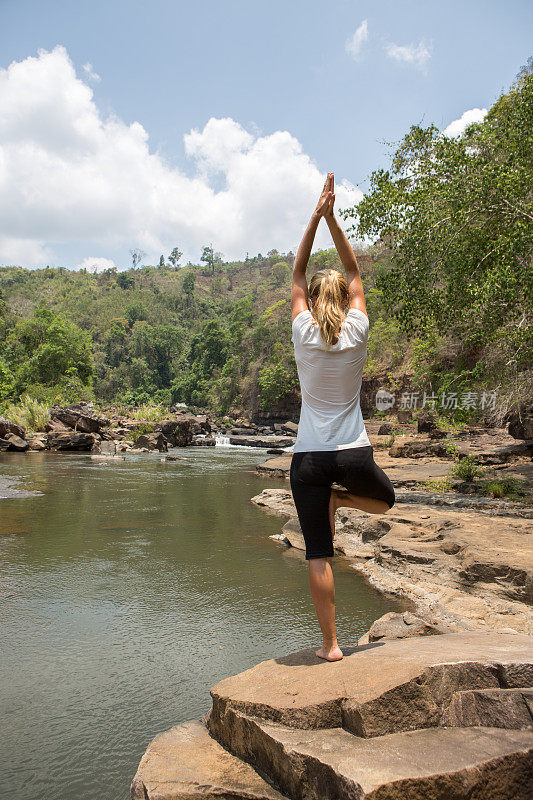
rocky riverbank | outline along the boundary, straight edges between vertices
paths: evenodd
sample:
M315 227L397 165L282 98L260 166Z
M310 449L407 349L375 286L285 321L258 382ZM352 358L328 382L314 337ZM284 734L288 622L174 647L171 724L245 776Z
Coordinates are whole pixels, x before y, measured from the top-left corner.
M298 426L294 422L275 423L271 425L258 425L242 419L237 427L225 427L210 419L207 414L193 414L186 410L174 408L169 410L168 418L156 422L136 419L112 413L104 414L95 410L92 403L79 403L64 407L53 406L50 411L50 417L41 430L29 433L23 426L0 416L0 452L57 451L83 451L104 456L112 456L130 452L148 452L154 450L164 452L173 447L202 446L215 446L217 436L226 437L228 443L265 448L283 448L294 444Z
M181 800L227 798L234 800L329 800L416 800L530 800L532 785L530 766L533 752L533 671L530 639L522 635L475 633L423 637L415 640L391 640L345 649L345 657L339 662L325 662L315 656L313 648L279 656L222 681L211 689L212 707L201 719L184 722L157 736L148 746L131 785L131 800Z
M442 631L491 629L531 633L533 625L533 506L517 501L481 496L474 491L475 483L458 478L450 481L445 491L430 488L446 478L452 466L452 455L443 450L440 457L422 449L434 441L413 431L398 439L387 449L382 446L381 436L371 423L366 426L373 444L376 462L386 471L395 486L397 504L384 515L372 515L346 508L337 509L335 551L349 559L352 566L383 592L401 596L411 602L416 615ZM532 486L531 442L518 443L503 430L470 432L460 443L460 453L488 466L500 480L511 477L521 481L526 490ZM278 538L285 545L305 550L304 543L289 487L264 490L251 501L287 519ZM287 453L267 461L257 467L261 473L288 478L291 454ZM397 628L398 620L389 623Z

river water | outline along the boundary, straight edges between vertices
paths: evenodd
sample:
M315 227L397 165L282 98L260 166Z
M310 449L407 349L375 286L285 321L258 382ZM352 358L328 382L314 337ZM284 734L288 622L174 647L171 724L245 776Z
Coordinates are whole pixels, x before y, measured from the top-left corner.
M262 660L321 643L308 584L307 565L302 553L268 537L280 531L285 518L269 514L249 501L265 487L290 488L285 480L257 474L253 467L267 458L266 450L253 448L197 447L172 451L187 461L165 462L160 453L128 456L125 460L99 460L87 454L0 454L0 495L9 496L0 502L0 630L2 673L0 692L4 792L12 800L128 800L130 783L143 752L154 735L185 720L199 718L210 706L209 688L223 678L249 668ZM334 559L338 632L341 645L353 645L374 619L391 610L391 603L371 588L341 559Z

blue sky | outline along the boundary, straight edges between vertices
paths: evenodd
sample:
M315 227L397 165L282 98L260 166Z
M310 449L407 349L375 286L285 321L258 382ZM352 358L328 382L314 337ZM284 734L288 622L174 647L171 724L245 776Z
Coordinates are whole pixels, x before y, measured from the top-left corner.
M341 208L365 190L371 170L387 164L390 147L415 123L437 125L443 129L469 109L488 109L530 56L533 5L525 0L453 2L375 0L371 2L194 2L39 2L3 0L0 4L0 67L4 70L0 91L8 85L11 139L0 142L5 159L23 163L12 142L26 138L42 150L37 165L16 175L27 191L9 195L9 219L0 224L0 263L51 263L75 266L88 258L113 260L120 269L127 265L129 247L145 249L147 263L176 243L195 262L207 241L230 258L265 250L295 248L324 174L331 169L345 185L336 196ZM101 146L90 174L94 177L122 146L104 126L112 115L134 139L131 167L125 160L117 177L99 176L108 184L102 204L114 228L90 210L102 195L73 169L73 177L83 201L64 182L73 159L87 161ZM55 192L54 168L59 171L63 198L72 191L67 206L26 199ZM66 130L86 123L91 132L99 118L103 133L88 133L75 152ZM69 104L74 86L82 82L93 91L73 108ZM186 154L183 137L194 129L200 134ZM345 45L359 28L357 55ZM21 132L14 129L22 105L26 121ZM26 63L26 71L5 72L13 62ZM144 150L132 123L140 123L144 131ZM146 205L150 185L156 195L161 184L161 195ZM64 47L55 62L42 56ZM110 194L121 197L121 209L112 207ZM210 119L229 121L224 125L205 127ZM277 132L288 132L290 139L272 138ZM329 245L323 231L316 245ZM45 184L36 184L37 174L45 174Z

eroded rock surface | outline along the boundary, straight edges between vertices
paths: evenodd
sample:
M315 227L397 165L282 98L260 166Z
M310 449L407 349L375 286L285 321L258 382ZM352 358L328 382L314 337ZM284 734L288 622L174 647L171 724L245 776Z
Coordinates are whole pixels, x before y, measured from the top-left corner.
M531 638L522 635L479 633L455 634L383 642L344 649L344 658L337 662L324 662L310 648L265 661L212 687L213 708L201 720L179 725L154 739L142 760L132 784L132 800L184 800L188 798L289 798L303 800L529 800L532 787L533 734L531 728L531 693L522 684L533 681ZM211 736L201 728L204 722Z
M419 503L401 502L384 515L371 515L353 509L339 508L336 515L335 553L349 557L353 567L367 577L373 585L385 592L406 598L412 602L420 617L460 629L482 629L487 628L531 632L533 628L532 598L533 578L533 524L527 516L506 514L504 507L497 510L451 506L430 506ZM300 550L305 547L290 489L266 489L251 500L269 511L289 518L282 529L283 541Z
M254 758L263 773L269 775L287 796L296 800L477 800L530 800L532 743L531 733L524 731L503 731L495 728L420 730L392 734L369 740L354 736L342 728L302 731L245 715L237 711L235 715L238 734L233 746L243 759Z
M233 800L282 800L283 796L263 780L250 765L241 761L226 750L210 736L202 721L190 721L174 727L154 738L144 755L131 785L131 800L191 800L196 797L205 800L222 800L227 797Z
M446 632L446 628L441 625L435 624L428 621L409 612L398 613L394 612L390 612L373 623L368 633L368 641L373 642L391 638L398 639L430 635L440 635Z

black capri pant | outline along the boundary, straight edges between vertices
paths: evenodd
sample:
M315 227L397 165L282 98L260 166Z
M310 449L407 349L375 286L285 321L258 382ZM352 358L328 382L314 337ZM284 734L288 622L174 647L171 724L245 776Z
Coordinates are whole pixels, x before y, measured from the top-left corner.
M395 502L395 493L392 483L385 473L374 461L373 446L366 446L327 451L310 451L294 453L290 464L290 479L291 489L306 547L305 559L334 556L332 533L329 520L329 505L332 483L338 483L353 494L385 501L391 509Z

